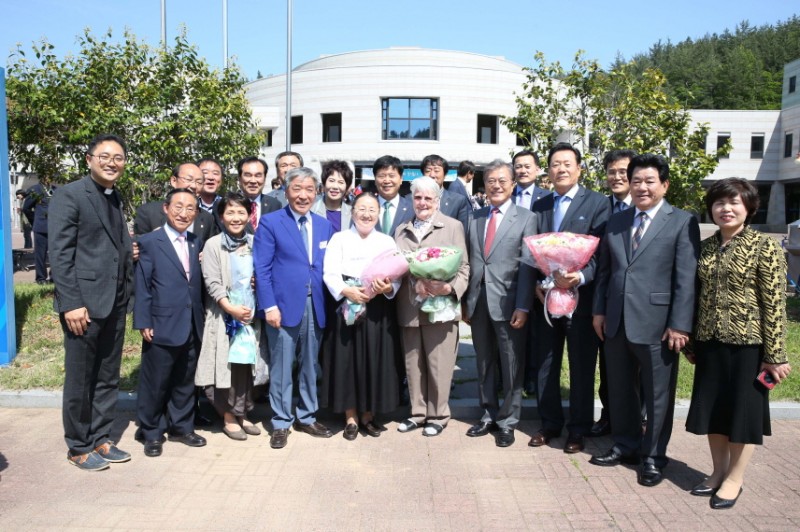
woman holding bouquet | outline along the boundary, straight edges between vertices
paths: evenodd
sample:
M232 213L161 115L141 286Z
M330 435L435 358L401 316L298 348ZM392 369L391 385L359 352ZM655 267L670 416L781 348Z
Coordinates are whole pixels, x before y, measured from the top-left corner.
M353 227L334 234L328 244L325 257L323 279L333 297L342 304L329 321L322 342L322 359L323 375L319 403L345 415L344 438L351 441L356 438L360 427L369 436L378 437L385 428L374 420L374 413L393 411L397 406L399 396L395 354L400 347L393 301L400 280L392 282L388 277L375 279L367 286L361 286L362 273L379 254L397 249L393 238L375 230L379 215L379 204L375 196L362 192L352 206ZM360 305L366 306L363 314L350 325L345 315ZM350 318L354 318L355 312L350 312Z
M455 248L461 251L460 265L451 279L431 280L405 276L397 298L397 313L402 335L409 389L411 417L398 425L398 432L408 432L424 426L423 436L438 436L450 420L449 395L458 346L458 323L460 319L460 305L455 305L456 314L445 321L432 323L429 313L421 309L424 299L434 296L449 296L457 303L467 289L469 269L463 225L459 221L439 213L441 190L437 182L429 177L419 177L411 183L411 192L415 218L399 227L395 235L398 247L405 252L413 252L426 248Z
M237 192L228 194L215 206L225 231L207 240L204 248L202 266L207 295L205 328L195 376L195 385L205 387L206 395L224 421L223 432L233 440L246 440L247 435L259 435L261 431L246 418L253 407L252 389L254 385L265 384L268 376L266 349L261 349L259 320L254 320L255 303L251 280L253 275L252 236L245 233L251 207L249 199ZM229 359L235 350L237 363ZM242 304L249 300L250 304Z
M687 358L696 365L691 403L686 423L688 432L707 436L714 470L710 476L690 491L693 496L711 496L710 508L724 509L733 507L742 491L744 473L756 446L762 444L764 435L771 435L767 388L755 380L763 370L777 383L788 376L791 370L786 353L785 259L779 244L772 238L751 228L749 224L759 205L758 191L750 182L739 178L727 178L716 182L708 189L705 202L708 212L720 230L702 242L697 272L699 295L692 349L687 349Z

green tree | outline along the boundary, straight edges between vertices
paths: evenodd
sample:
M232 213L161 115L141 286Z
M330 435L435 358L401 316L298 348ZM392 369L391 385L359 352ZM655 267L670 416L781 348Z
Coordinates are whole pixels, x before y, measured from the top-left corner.
M665 155L669 161L671 174L668 201L679 207L696 211L701 209L703 192L701 181L713 172L718 163L717 157L729 153L729 145L717 153L707 153L705 148L708 126L704 124L692 124L690 114L666 92L664 75L656 69L648 68L641 72L636 63L618 64L609 71L602 70L596 61L583 59L583 52L578 51L571 70L565 70L558 62L549 64L540 52L535 55L536 67L526 68L527 76L522 93L516 95L517 116L503 118L503 124L520 137L528 140L530 149L542 154L557 140L568 140L579 147L584 154L585 168L582 177L583 184L592 189L601 189L604 181L602 158L607 151L625 148L633 149L640 153L650 152Z
M10 161L22 171L35 173L41 178L55 183L71 181L87 172L84 155L87 143L98 133L115 133L128 142L129 156L125 174L119 184L129 214L141 203L163 195L172 169L176 164L211 156L221 161L224 168L231 168L239 158L257 153L264 140L252 116L244 92L245 79L237 66L215 71L197 53L196 47L189 44L184 30L168 49L150 47L126 31L123 42L114 43L110 31L98 39L87 30L79 39L80 52L59 59L48 41L33 44L30 56L19 46L9 60L7 85Z

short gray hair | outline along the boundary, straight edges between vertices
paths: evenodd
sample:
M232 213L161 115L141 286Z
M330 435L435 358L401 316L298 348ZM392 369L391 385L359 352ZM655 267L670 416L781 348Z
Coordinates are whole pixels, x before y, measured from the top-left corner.
M484 167L484 177L488 175L489 173L503 168L507 170L511 179L515 181L515 174L511 165L511 164L504 161L500 159L495 159Z
M315 182L315 188L319 188L320 184L320 180L319 177L313 169L306 167L297 167L299 168L294 168L285 174L285 181L287 188L294 179L301 179L312 178Z
M412 198L416 191L430 192L434 194L437 200L441 198L442 193L442 189L439 185L436 180L428 176L421 176L412 180L411 185L411 190Z

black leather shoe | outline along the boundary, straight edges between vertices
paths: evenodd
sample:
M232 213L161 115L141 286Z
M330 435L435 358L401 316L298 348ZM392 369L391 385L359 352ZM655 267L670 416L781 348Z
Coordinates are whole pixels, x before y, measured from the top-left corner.
M588 436L593 437L601 437L610 434L611 430L610 421L601 418L596 422L592 426L588 435Z
M595 455L588 461L592 464L607 467L619 465L621 463L635 465L639 463L639 457L634 455L624 455L617 447L613 447L602 454Z
M536 447L543 446L548 444L551 440L560 436L560 431L550 429L546 429L542 428L535 433L532 437L527 446Z
M652 487L657 485L662 481L663 477L661 469L651 463L643 463L638 473L638 484L648 487Z
M274 429L270 438L270 444L271 448L276 449L280 449L286 446L288 438L289 429Z
M500 428L495 435L495 440L496 446L501 447L508 447L512 445L515 440L514 433L513 429L504 428Z
M725 499L718 497L716 493L711 496L710 503L710 507L713 509L729 509L733 507L736 503L743 490L741 486L738 493L734 499Z
M355 440L359 432L359 428L357 424L353 423L348 423L343 431L343 436L345 440L351 441Z
M156 457L161 455L163 448L163 439L159 440L149 440L144 442L144 452L145 456L152 457Z
M717 487L713 488L708 486L703 483L701 483L691 488L690 494L696 496L711 496L715 494L719 488Z
M331 438L333 434L327 427L316 421L314 423L308 424L302 424L296 421L294 425L295 430L309 434L315 437L326 438Z
M191 447L200 447L205 446L207 442L205 438L193 432L181 435L169 434L168 440L172 442L179 442Z
M570 433L567 438L564 449L564 453L570 454L574 454L580 452L584 450L584 436L576 434Z
M488 422L482 421L470 427L466 433L467 437L476 437L483 436L491 432L495 432L500 429L495 422Z
M380 427L371 420L361 424L361 428L363 429L366 434L372 437L379 437L382 431L381 431Z

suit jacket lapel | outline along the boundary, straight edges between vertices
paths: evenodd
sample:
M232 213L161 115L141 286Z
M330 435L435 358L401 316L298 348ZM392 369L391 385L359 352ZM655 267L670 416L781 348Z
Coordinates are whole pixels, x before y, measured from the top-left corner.
M586 190L584 187L580 186L574 197L569 203L567 210L565 213L560 226L559 231L564 231L569 225L581 209L582 204L585 200ZM554 209L549 212L553 213ZM552 217L551 219L551 225L552 223Z
M202 275L199 267L199 247L197 244L199 237L191 233L187 233L187 243L189 251L190 275L190 279L192 279L198 274Z
M119 235L113 235L111 222L108 216L108 208L105 202L105 198L102 198L100 193L91 177L87 176L85 179L86 190L88 199L99 218L105 230L109 235L113 244L116 248L119 248Z
M162 251L179 271L182 277L186 278L185 272L182 264L173 244L170 240L166 230L163 229L156 231L157 235L156 237L158 244ZM190 252L190 266L191 264L191 250Z
M282 220L282 225L283 223L286 232L302 252L304 256L308 257L308 251L305 247L298 227L294 217L289 207L287 206L284 211L285 215Z
M478 233L477 238L480 246L481 252L486 259L485 248L485 242L486 226L491 207L486 210L486 215L477 217L476 224Z
M512 203L508 209L496 230L494 239L492 243L492 246L487 257L491 255L496 248L498 243L503 239L505 235L516 221L517 215L517 206Z
M658 234L668 223L668 219L672 212L672 206L670 205L664 199L664 202L647 228L636 252L632 257L630 261L631 262L635 261L643 252L646 248L654 239ZM630 239L627 245L631 245ZM631 231L633 230L631 223Z

